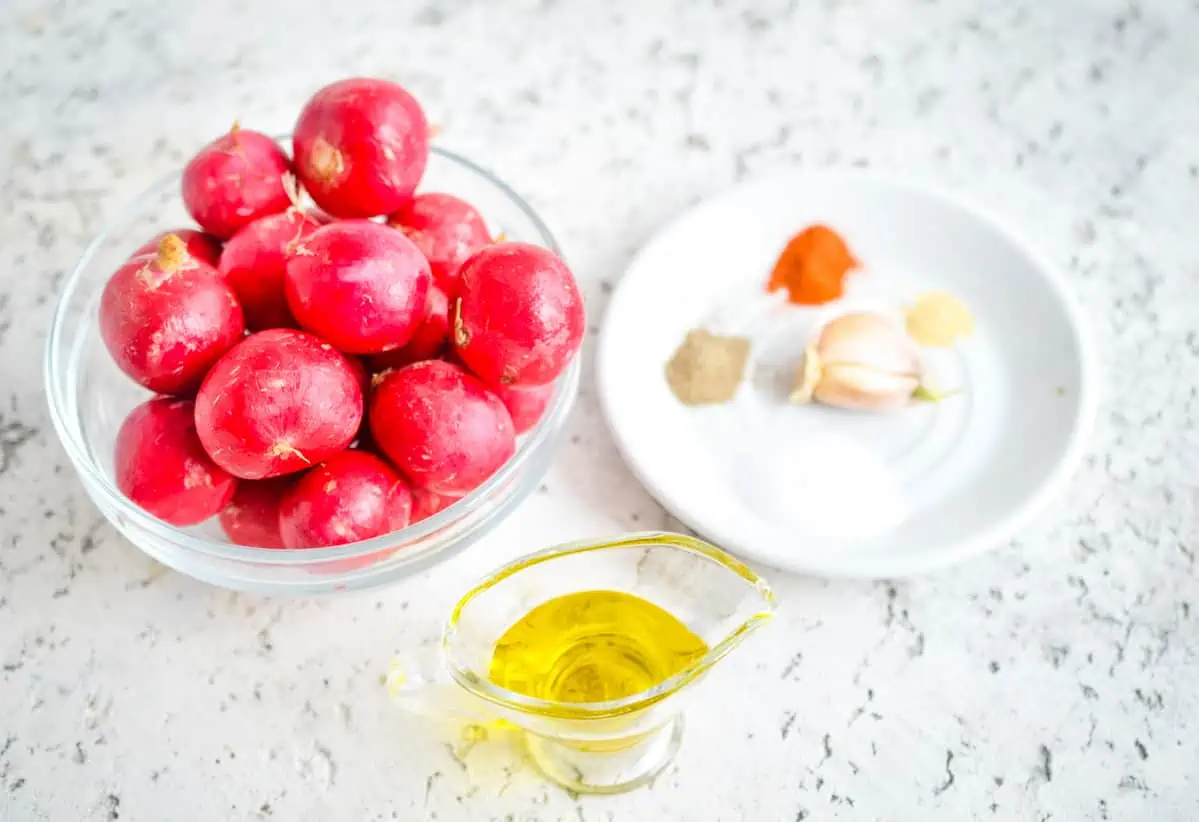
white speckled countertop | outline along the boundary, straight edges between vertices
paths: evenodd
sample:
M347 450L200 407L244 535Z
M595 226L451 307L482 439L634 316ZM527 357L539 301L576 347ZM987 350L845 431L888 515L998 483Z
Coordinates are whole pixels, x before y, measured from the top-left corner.
M584 820L1177 820L1199 819L1199 567L1198 490L1179 481L1176 446L1199 422L1199 268L1194 232L1199 203L1199 7L1187 0L1071 0L1001 3L871 0L779 2L497 3L127 2L7 0L0 15L0 818L7 820ZM459 559L396 589L320 601L266 601L216 590L160 569L113 532L84 495L46 418L40 359L49 313L62 278L105 216L238 117L248 125L282 132L312 89L348 73L395 77L411 87L443 130L442 141L496 170L533 202L561 239L599 322L608 290L636 247L681 208L741 177L780 167L875 166L943 183L992 206L1064 267L1094 322L1107 377L1107 398L1087 461L1067 492L1017 543L945 574L903 583L828 582L773 573L782 615L706 685L677 761L650 789L615 798L573 798L481 749L458 762L435 732L394 712L378 683L392 650L433 637L445 606L467 580L512 554L560 540L670 524L616 457L587 386L547 485L491 537Z

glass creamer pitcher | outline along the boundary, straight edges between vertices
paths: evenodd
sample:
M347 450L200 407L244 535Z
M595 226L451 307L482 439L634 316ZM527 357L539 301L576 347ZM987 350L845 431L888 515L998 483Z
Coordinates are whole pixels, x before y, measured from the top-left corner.
M572 543L532 554L499 569L465 595L454 608L445 629L439 661L405 665L391 677L391 690L403 707L477 727L507 727L521 730L531 762L548 778L575 792L616 793L644 785L668 764L681 743L685 699L702 676L773 615L776 600L767 584L745 565L710 544L678 534L647 533L610 540Z

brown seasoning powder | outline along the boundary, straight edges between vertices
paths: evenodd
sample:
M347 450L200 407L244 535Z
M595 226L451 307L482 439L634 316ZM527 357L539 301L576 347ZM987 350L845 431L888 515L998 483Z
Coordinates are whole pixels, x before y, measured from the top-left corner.
M666 379L673 393L684 405L693 406L724 403L731 400L742 380L750 349L750 342L747 338L715 335L700 328L689 332L666 366Z

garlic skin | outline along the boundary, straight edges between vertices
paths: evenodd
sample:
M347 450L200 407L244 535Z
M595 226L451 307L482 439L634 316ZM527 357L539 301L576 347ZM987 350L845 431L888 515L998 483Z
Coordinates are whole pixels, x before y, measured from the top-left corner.
M868 312L857 312L840 316L827 324L814 342L808 345L798 373L796 386L790 397L792 403L801 404L813 401L849 410L884 413L898 410L908 406L921 385L922 367L917 346L902 330L884 316Z

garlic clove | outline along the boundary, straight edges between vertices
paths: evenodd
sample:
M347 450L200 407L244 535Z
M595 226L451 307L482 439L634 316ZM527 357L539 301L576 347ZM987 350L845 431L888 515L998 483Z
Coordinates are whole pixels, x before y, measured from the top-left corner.
M918 346L906 333L884 316L868 312L857 312L841 316L829 322L820 333L816 348L823 363L848 363L866 366L885 372L918 376L922 370Z
M907 407L920 384L919 378L913 374L892 373L859 363L836 363L826 365L821 378L814 387L812 397L820 403L849 410L886 413Z
M814 342L805 348L804 355L798 372L795 387L788 398L794 404L805 404L812 401L815 388L822 376L822 365Z
M795 403L817 402L850 410L877 412L889 412L908 406L921 387L923 369L918 346L903 330L884 316L866 311L838 316L824 327L815 341L807 346L790 400Z

